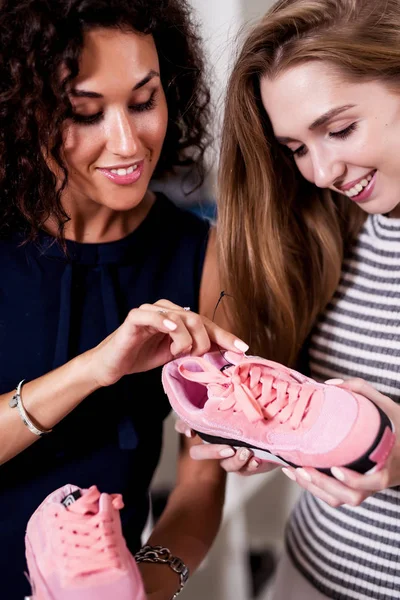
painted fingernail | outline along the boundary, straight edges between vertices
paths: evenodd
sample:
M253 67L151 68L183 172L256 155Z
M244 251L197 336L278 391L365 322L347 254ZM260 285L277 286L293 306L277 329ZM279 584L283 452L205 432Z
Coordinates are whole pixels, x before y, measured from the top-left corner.
M189 438L192 438L193 437L193 433L191 429L186 429L185 432L185 436Z
M247 461L250 457L250 452L248 449L244 448L242 450L241 448L239 455L239 459L242 461Z
M281 469L284 474L285 475L290 479L293 481L296 481L296 478L293 472L286 468L283 468Z
M330 385L339 385L344 383L344 380L339 378L335 378L333 379L329 379L324 382L325 384Z
M235 455L235 451L231 448L226 448L228 449L224 449L219 452L219 455L225 458L228 457L234 456Z
M340 481L345 481L345 476L343 472L340 468L334 467L332 467L331 470L332 475L337 479Z
M296 469L296 474L298 474L304 479L310 482L312 481L312 477L311 476L308 472L301 468L297 468L299 469Z
M172 331L176 330L177 326L177 324L167 319L166 318L163 322L164 326L171 331Z
M260 463L261 462L256 459L252 459L249 464L249 468L253 469L257 469L259 467Z
M249 348L249 346L244 342L240 340L236 339L234 342L234 346L242 352L247 352L247 351Z

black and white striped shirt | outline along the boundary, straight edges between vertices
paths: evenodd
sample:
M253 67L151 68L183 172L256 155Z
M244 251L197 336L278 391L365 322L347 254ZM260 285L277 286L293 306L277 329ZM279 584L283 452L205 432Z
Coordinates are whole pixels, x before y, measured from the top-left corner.
M316 327L310 343L310 365L312 376L320 380L336 377L363 377L382 392L400 403L400 219L392 219L379 215L371 215L367 220L352 253L344 263L340 285L334 297ZM400 486L374 495L366 500L358 507L345 506L335 509L307 493L302 496L294 511L287 530L287 543L289 552L296 566L318 589L329 597L341 600L373 598L381 600L400 599Z

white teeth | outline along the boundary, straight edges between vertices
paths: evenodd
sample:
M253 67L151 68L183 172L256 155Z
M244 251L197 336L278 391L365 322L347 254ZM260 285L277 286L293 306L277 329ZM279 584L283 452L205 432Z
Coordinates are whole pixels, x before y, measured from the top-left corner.
M373 177L372 175L368 175L367 177L363 179L358 183L354 186L345 192L345 196L346 195L351 198L359 194L368 184L372 179Z
M124 176L128 174L130 174L138 168L138 167L137 163L136 165L131 165L131 166L127 168L111 169L111 173L116 174L120 176Z

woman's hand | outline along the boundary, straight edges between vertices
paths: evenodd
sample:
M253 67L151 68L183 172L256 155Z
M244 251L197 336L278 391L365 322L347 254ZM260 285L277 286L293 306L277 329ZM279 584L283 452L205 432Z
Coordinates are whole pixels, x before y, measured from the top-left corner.
M244 476L247 476L260 473L265 473L274 470L279 465L264 461L254 456L253 452L247 448L243 448L236 450L232 447L228 445L214 444L204 444L198 436L198 443L190 448L190 455L193 460L218 460L222 468L227 472L234 472ZM193 438L196 434L181 420L177 420L175 424L175 430L189 438Z
M244 352L249 348L246 344L208 319L181 307L167 300L161 300L153 304L145 304L138 308L131 310L123 324L100 344L89 352L92 375L100 386L109 386L125 375L152 369L168 362L184 352L194 355L202 355L210 349L212 342L225 349Z
M343 504L358 506L369 496L377 492L400 484L400 407L389 398L379 392L364 380L356 378L347 380L339 384L337 379L334 384L365 396L372 401L384 411L393 423L397 437L395 445L386 464L380 471L367 475L363 475L346 468L334 466L331 470L334 477L330 477L312 468L286 468L282 471L291 479L296 481L303 488L333 507L337 507Z

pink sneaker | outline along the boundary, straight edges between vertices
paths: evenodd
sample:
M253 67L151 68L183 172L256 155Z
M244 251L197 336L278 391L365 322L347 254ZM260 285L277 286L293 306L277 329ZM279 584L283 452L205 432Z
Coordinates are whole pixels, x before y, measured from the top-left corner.
M331 466L344 466L364 474L382 468L394 444L395 438L391 421L382 410L369 400L360 395L335 386L322 384L282 365L265 359L227 352L224 359L219 352L211 352L202 358L190 357L179 358L166 365L163 370L163 385L172 407L179 417L206 442L251 448L255 455L267 461L279 463L284 465L313 467L329 474Z
M72 485L66 485L48 496L33 514L28 523L25 541L27 561L32 589L32 600L109 600L113 598L120 600L146 600L142 581L135 560L127 548L122 532L119 511L123 506L122 497L118 495L101 494L94 485L86 491Z

